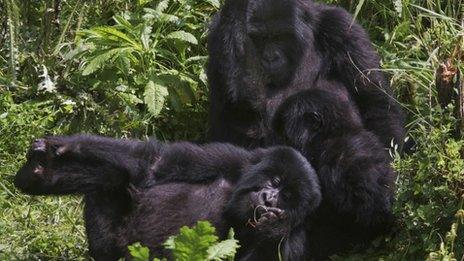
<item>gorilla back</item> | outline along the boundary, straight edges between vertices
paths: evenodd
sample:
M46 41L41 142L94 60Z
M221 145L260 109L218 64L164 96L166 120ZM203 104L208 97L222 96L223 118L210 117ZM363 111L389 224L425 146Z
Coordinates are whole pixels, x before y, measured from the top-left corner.
M201 220L209 220L223 238L230 227L234 228L242 245L237 256L242 260L277 260L280 249L285 260L296 260L304 257L306 248L303 222L318 206L321 199L319 186L316 174L304 157L291 148L279 147L262 150L248 151L226 144L213 144L201 146L185 143L164 144L154 141L147 142L112 139L92 136L72 136L68 137L51 137L34 142L28 154L28 160L15 177L15 185L26 193L34 195L50 195L81 194L85 195L85 222L91 256L97 260L116 260L127 255L127 246L135 242L140 242L151 249L151 253L157 256L170 256L161 247L169 236L177 234L180 227L186 225L190 226Z
M208 76L210 84L211 140L216 141L224 141L244 146L253 147L267 143L271 129L271 119L278 106L289 96L303 89L318 87L320 81L331 81L348 92L359 110L365 127L376 135L385 146L389 146L393 138L398 143L403 142L403 117L397 104L391 96L390 87L380 69L379 58L365 32L344 9L315 3L309 0L226 0L225 4L212 23L209 38L209 57Z

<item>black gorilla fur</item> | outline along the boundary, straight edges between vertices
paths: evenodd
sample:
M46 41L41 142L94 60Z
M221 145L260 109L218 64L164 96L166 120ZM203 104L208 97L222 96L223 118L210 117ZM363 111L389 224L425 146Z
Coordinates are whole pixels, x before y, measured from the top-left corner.
M389 147L392 139L397 143L402 144L404 134L402 114L397 104L391 96L391 89L380 69L379 58L367 35L360 25L353 22L352 16L343 9L322 4L316 4L309 0L226 0L223 7L212 23L209 39L209 58L208 75L210 86L211 140L216 141L229 142L239 145L250 147L273 144L269 137L273 113L286 98L299 91L320 86L322 81L330 81L343 92L348 91L351 100L356 104L366 129L373 132L385 146Z
M182 225L193 225L200 220L209 220L217 228L220 235L224 237L230 227L234 228L241 243L238 256L239 260L278 260L279 250L285 260L301 260L306 255L307 245L303 228L305 219L317 208L321 200L320 190L317 177L312 167L300 153L288 147L279 147L249 151L226 144L212 144L200 146L189 143L166 144L154 141L145 142L129 140L118 140L94 136L58 136L36 140L28 154L28 160L15 177L15 185L27 194L38 195L85 194L85 218L90 254L95 260L114 260L127 255L126 246L137 241L151 248L152 254L166 256L161 244L171 235L177 234Z
M390 165L390 157L377 137L372 132L364 130L359 113L350 101L347 95L329 91L316 89L307 90L290 97L281 105L275 115L273 126L279 137L287 143L297 148L308 158L315 168L319 179L322 195L322 202L308 226L309 254L316 259L325 259L328 255L341 251L346 250L354 244L366 242L386 232L391 228L393 220L392 208L395 174Z

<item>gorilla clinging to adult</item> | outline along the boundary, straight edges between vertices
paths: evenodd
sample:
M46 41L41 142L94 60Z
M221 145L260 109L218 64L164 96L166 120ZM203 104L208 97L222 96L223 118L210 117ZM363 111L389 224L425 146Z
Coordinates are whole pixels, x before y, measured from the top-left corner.
M335 82L334 86L348 92L351 100L355 103L362 119L364 127L375 134L385 146L389 147L393 138L396 143L401 144L404 136L403 117L399 107L391 95L391 89L380 69L379 58L364 30L353 19L343 8L314 3L310 0L226 0L224 6L212 22L209 39L209 55L208 76L210 84L210 117L211 125L210 136L213 141L229 142L243 146L252 147L275 143L270 137L272 116L280 104L289 96L304 89L317 88L321 81Z
M279 260L279 254L286 260L302 260L307 254L306 235L303 228L305 219L314 212L321 200L320 189L317 177L312 167L300 153L289 147L278 147L249 151L226 144L212 144L200 146L189 143L166 144L155 141L144 142L132 140L119 140L93 136L55 136L35 141L28 154L27 161L15 176L15 186L30 195L55 195L76 194L85 195L85 222L90 254L96 260L116 260L127 255L127 246L138 241L149 247L153 255L168 256L162 246L169 236L177 234L180 226L193 225L200 220L209 220L223 238L230 227L234 228L241 245L237 260Z
M394 192L395 173L390 165L390 157L375 134L364 129L359 113L350 101L348 96L322 88L306 90L290 97L281 105L275 114L273 127L279 139L301 151L310 161L314 166L318 175L322 194L322 202L308 224L307 231L309 252L311 257L317 260L326 258L332 254L347 250L356 245L368 242L376 237L389 231L394 220L392 213L392 207ZM326 83L320 87L325 87L334 83Z

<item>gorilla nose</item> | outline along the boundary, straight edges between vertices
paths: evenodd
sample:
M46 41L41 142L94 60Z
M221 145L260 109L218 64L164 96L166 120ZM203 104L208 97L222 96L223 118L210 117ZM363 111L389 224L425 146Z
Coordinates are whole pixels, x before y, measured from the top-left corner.
M265 66L272 66L272 64L277 63L280 59L280 53L276 51L272 51L268 52L265 52L264 56L263 57L263 62Z
M276 207L277 205L277 200L278 192L273 190L269 190L267 191L263 191L260 196L261 196L261 200L263 204L264 205L268 207Z

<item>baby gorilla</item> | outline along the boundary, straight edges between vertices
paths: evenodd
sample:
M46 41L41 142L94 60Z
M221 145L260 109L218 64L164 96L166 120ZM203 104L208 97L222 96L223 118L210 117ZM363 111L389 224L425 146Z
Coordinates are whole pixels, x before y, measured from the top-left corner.
M201 220L208 220L216 227L221 237L225 237L229 228L233 227L241 244L238 255L239 260L278 260L279 253L287 260L300 260L306 254L305 233L302 227L305 220L319 205L321 198L317 176L307 160L296 151L287 147L279 147L249 151L226 144L195 145L190 143L179 143L165 144L153 140L147 142L128 140L119 140L94 136L55 136L35 141L27 156L27 161L15 176L15 185L25 193L33 195L85 194L85 218L90 254L95 260L116 260L127 255L127 246L135 242L148 246L152 254L158 256L169 256L162 246L169 236L177 234L180 227L186 225L190 226Z
M273 121L274 127L281 141L291 145L301 151L313 165L319 178L322 195L322 203L311 220L307 236L310 242L310 254L315 259L323 259L332 254L348 249L354 244L367 242L390 229L393 221L392 208L395 174L390 165L390 158L379 139L372 132L365 130L358 112L347 95L325 89L313 89L296 94L285 101L278 110Z

